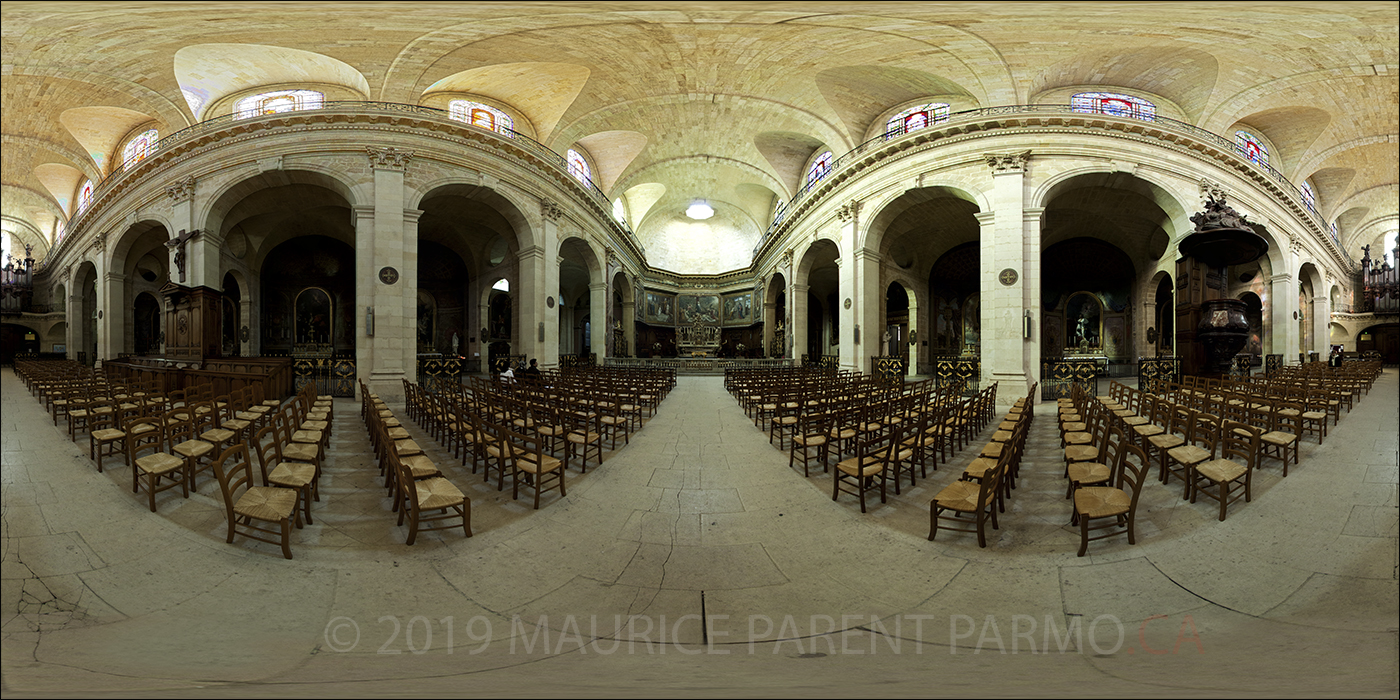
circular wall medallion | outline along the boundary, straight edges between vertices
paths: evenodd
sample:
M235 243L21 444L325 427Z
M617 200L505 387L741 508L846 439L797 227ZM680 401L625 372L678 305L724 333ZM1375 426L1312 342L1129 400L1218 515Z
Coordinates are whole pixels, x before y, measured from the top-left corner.
M850 309L852 305L852 301L850 298L846 298L844 302L844 308L846 309Z
M1019 277L1017 271L1010 268L1006 268L999 273L998 280L1005 286L1012 286L1018 281Z
M546 301L548 308L554 308L555 304L555 300L552 296L548 296Z
M393 285L399 280L399 273L395 268L386 266L379 271L379 278L381 282L387 285Z

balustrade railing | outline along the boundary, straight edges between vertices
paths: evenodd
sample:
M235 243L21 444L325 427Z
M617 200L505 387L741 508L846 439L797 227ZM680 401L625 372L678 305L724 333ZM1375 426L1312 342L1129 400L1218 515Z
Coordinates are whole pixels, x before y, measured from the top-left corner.
M1098 379L1100 372L1099 362L1095 359L1044 358L1042 362L1042 370L1040 383L1042 400L1054 400L1071 397L1074 384L1082 385L1091 396L1098 395Z
M310 113L331 114L338 112L376 112L413 115L444 120L463 128L492 134L503 140L503 145L513 145L545 162L578 184L582 190L610 215L612 206L603 192L593 180L569 170L566 157L528 136L510 129L485 129L450 117L448 110L426 106L398 103L367 101L330 101L315 109L244 117L233 114L223 115L204 120L161 138L149 151L152 156L195 138L227 128L237 123L252 123L305 116ZM92 200L96 200L138 169L116 168L93 186ZM95 208L91 206L76 213L68 223L67 229L70 233L78 231L85 216ZM641 243L626 221L617 221L618 226L622 228L638 249L642 249Z
M976 383L980 377L980 360L972 358L936 358L932 361L933 373L933 378L937 387L952 384L959 384L972 389L976 389Z
M1139 357L1137 375L1139 388L1144 387L1154 382L1163 381L1180 383L1181 379L1181 359L1173 356L1149 358L1145 357Z
M1234 153L1247 163L1284 188L1309 215L1321 231L1328 232L1330 228L1317 211L1304 198L1300 189L1273 167L1250 158L1245 147L1226 137L1188 123L1163 117L1146 120L1097 112L1078 111L1065 104L1043 104L1039 105L1011 105L981 108L956 112L918 129L906 130L902 125L865 141L832 161L820 176L805 182L792 198L776 207L772 221L753 249L756 256L791 211L806 198L808 194L856 159L897 139L911 133L976 119L1021 114L1068 114L1087 119L1105 118L1122 120L1126 123L1137 121L1162 126ZM1340 251L1340 243L1328 235Z

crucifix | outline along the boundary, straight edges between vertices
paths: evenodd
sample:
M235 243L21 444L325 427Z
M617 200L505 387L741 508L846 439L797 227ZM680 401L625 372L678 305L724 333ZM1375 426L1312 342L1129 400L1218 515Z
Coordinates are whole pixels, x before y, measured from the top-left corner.
M200 231L196 230L188 232L182 229L179 232L176 237L166 241L165 244L167 247L175 250L174 262L179 274L179 282L183 284L186 280L185 266L186 254L186 243L190 240L199 235Z

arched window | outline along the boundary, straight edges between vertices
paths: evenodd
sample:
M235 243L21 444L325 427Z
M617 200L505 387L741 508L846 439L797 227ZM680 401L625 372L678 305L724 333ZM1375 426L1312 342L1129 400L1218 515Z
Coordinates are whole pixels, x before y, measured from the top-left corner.
M125 169L130 169L154 151L158 142L158 132L152 128L140 134L127 143L123 150L123 161Z
M1113 116L1127 117L1150 121L1155 121L1155 105L1145 99L1122 94L1102 92L1088 92L1073 95L1071 99L1072 111L1078 112L1107 114Z
M65 233L65 224L63 219L56 220L54 241L56 242L62 239Z
M588 164L582 155L573 149L568 149L566 156L567 166L568 172L581 182L587 184L591 178L591 172Z
M1335 221L1330 223L1329 229L1331 237L1334 241L1339 243L1339 237L1337 225Z
M625 207L621 198L614 199L612 210L612 214L616 221L620 223L626 223Z
M85 210L91 202L93 194L93 185L91 180L86 180L80 189L77 212L81 212Z
M1267 166L1269 159L1268 148L1252 133L1242 130L1237 130L1234 135L1237 150L1245 157L1254 163Z
M832 151L826 151L816 158L809 169L806 180L807 185L811 185L823 178L831 169L834 158Z
M1309 182L1305 180L1300 189L1301 198L1306 208L1315 213L1317 212L1316 207L1315 194Z
M897 135L914 131L947 120L950 113L950 106L945 103L930 103L906 109L887 120L886 133L887 138Z
M510 292L510 286L508 280L504 278L502 278L492 285L492 289L501 291L506 292Z
M241 119L268 114L315 109L319 109L323 105L324 95L319 92L308 90L282 90L254 95L238 101L235 106L234 119Z
M465 122L477 127L498 132L513 138L513 118L498 109L482 104L464 100L454 100L449 103L449 119Z

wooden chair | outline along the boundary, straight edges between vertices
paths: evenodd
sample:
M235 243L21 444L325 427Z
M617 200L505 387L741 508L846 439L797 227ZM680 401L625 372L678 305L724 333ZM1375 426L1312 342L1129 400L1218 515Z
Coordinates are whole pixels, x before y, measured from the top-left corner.
M1293 463L1297 466L1300 456L1300 446L1304 429L1303 422L1303 404L1282 401L1275 405L1271 413L1272 419L1268 432L1263 432L1260 436L1261 457L1281 459L1283 466L1283 477L1288 476L1289 454L1291 450Z
M177 486L181 487L185 499L189 494L189 480L185 459L163 451L166 435L164 418L147 417L138 419L129 424L126 431L128 462L132 465L133 493L139 493L143 484L148 494L150 511L156 512L155 495L160 492ZM148 450L150 454L140 456Z
M167 425L167 438L171 452L185 461L190 490L197 490L197 473L211 466L214 453L214 445L195 438L194 410L177 409L171 412L185 416L183 420Z
M140 417L141 408L134 404L125 403L115 405L113 411L96 415L92 421L90 433L90 457L95 460L99 472L103 472L103 457L115 456L120 452L125 458L126 426L132 421ZM128 460L127 466L131 466Z
M1135 544L1135 514L1149 468L1147 456L1141 448L1129 443L1124 443L1115 457L1116 487L1092 486L1079 489L1074 494L1075 518L1080 526L1081 540L1078 556L1085 556L1089 541L1102 539L1126 532L1129 545ZM1089 532L1104 529L1112 531L1091 537ZM1090 524L1096 520L1110 520L1096 525Z
M545 453L542 440L538 437L506 428L505 431L507 458L512 473L513 487L512 500L517 499L521 485L534 489L534 509L538 510L540 503L540 495L549 481L556 481L562 498L566 496L565 477L565 469L562 461Z
M310 505L312 500L319 500L315 464L284 461L280 444L273 433L275 429L270 425L259 431L252 443L258 457L263 486L273 486L297 490L307 524L313 524Z
M1225 422L1220 428L1220 457L1195 465L1191 485L1191 502L1195 502L1197 495L1204 495L1217 501L1220 505L1219 520L1225 521L1227 506L1243 497L1246 502L1250 501L1252 476L1260 451L1260 432L1254 427L1239 422ZM1231 495L1233 485L1242 487Z
M1191 498L1192 485L1194 481L1194 469L1198 465L1214 458L1216 449L1220 436L1220 423L1218 418L1209 414L1195 412L1185 435L1185 444L1167 451L1167 456L1170 461L1166 472L1161 475L1164 484L1173 476L1181 478L1184 484L1183 498ZM1177 468L1172 468L1170 464L1176 464Z
M997 466L987 471L980 482L958 480L950 484L937 494L930 503L930 532L928 538L932 542L940 529L977 533L979 547L986 548L985 524L989 519L993 528L998 530L996 496L1000 488L1001 480L1011 457L1011 451L1002 454ZM962 527L940 524L944 521L967 525ZM972 522L967 521L963 516L971 516Z
M804 477L810 477L809 465L813 458L818 459L825 472L829 470L828 461L830 434L833 418L830 412L823 410L809 410L802 415L791 439L789 467L793 467L800 452L803 461ZM811 454L815 449L816 455Z
M254 486L247 444L241 443L228 447L213 463L212 468L219 483L226 510L228 528L227 543L233 543L235 536L240 534L246 537L271 544L280 544L285 559L293 559L290 547L290 534L298 500L298 490L285 488ZM277 523L279 530L273 530L258 526L256 522Z
M563 463L566 469L570 459L577 455L580 461L580 473L586 473L586 465L590 451L594 452L600 466L602 461L602 440L607 432L602 419L609 417L615 420L609 424L614 428L618 427L616 407L609 402L601 402L595 401L591 407L581 407L566 412L561 416L568 425L568 431L565 435L565 449Z
M858 496L862 513L867 512L865 500L866 492L874 487L875 480L879 481L881 503L887 503L887 482L890 473L897 469L902 432L900 424L881 425L876 423L879 427L861 431L857 437L853 456L838 462L833 472L833 502L843 492ZM844 482L850 482L852 489L843 488Z
M1114 477L1125 442L1125 435L1119 427L1115 426L1110 429L1101 451L1096 459L1072 462L1068 466L1068 486L1066 498L1072 498L1078 489L1089 486L1099 486L1111 483ZM1071 524L1075 524L1073 518Z
M413 476L413 470L402 462L396 453L388 452L388 458L400 482L398 490L402 502L397 509L399 513L398 524L402 526L406 517L409 523L409 533L406 540L406 545L413 545L419 531L446 530L458 527L455 520L461 518L460 524L466 537L474 536L470 525L471 512L470 499L446 478L439 476L416 480ZM437 526L424 527L425 523L443 523Z

